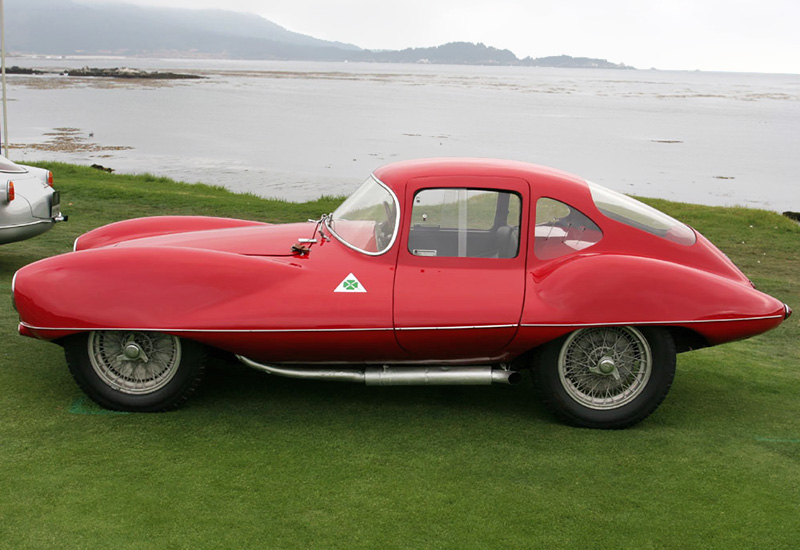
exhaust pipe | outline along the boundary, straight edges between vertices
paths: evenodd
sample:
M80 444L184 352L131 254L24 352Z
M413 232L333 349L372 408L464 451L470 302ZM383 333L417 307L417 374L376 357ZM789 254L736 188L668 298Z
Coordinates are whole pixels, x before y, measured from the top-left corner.
M518 382L521 376L518 372L499 369L495 369L489 366L463 367L392 367L387 365L380 367L368 367L365 371L365 385L387 386L408 385L488 385L495 383L514 384Z
M292 378L353 382L376 386L441 385L489 385L493 383L516 384L521 380L521 374L517 371L494 368L490 366L441 367L395 367L386 365L378 367L368 367L361 369L320 368L273 366L265 365L237 355L237 359L249 367L275 375Z
M356 369L340 369L330 368L326 369L310 368L280 367L270 366L259 363L242 356L236 355L236 357L239 361L248 366L266 373L284 377L315 380L324 380L354 382L364 382L364 371Z

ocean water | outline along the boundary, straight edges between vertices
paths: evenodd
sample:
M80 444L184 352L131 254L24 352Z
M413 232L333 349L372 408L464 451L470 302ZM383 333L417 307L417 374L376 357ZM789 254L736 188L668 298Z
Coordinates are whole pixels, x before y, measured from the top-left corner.
M207 77L201 80L128 82L48 76L8 75L10 157L17 162L48 159L107 166L124 173L151 173L186 181L222 185L230 189L298 201L312 199L323 194L348 195L374 169L389 162L413 158L451 156L499 157L538 163L566 170L625 193L712 205L739 205L779 211L800 209L800 75L533 68L209 60L169 60L102 58L57 59L11 58L6 65L49 68L126 66L151 70L189 71Z

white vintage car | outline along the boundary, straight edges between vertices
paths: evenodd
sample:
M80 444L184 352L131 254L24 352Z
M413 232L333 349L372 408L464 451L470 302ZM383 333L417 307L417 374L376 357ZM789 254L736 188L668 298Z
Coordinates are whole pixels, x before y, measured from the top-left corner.
M0 245L31 238L47 231L57 222L67 221L67 216L60 214L60 193L53 188L53 178L52 173L44 169L16 164L0 155Z

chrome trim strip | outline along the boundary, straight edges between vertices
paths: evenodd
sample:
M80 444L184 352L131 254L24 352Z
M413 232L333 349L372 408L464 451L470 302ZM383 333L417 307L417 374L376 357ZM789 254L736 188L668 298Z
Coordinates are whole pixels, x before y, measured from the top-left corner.
M42 219L37 221L11 225L4 225L0 226L0 229L12 229L26 227L43 224L49 224L54 223L54 219L49 218L47 219Z
M765 320L783 318L783 314L767 316L729 319L698 320L653 321L589 323L544 323L540 324L526 323L520 325L512 324L427 327L398 327L366 328L274 329L204 329L152 327L148 328L132 327L47 327L33 326L21 320L20 325L32 330L51 331L110 331L121 330L162 332L243 334L254 333L268 334L273 333L337 333L360 332L412 331L467 330L497 329L510 328L539 328L617 326L668 325L703 324L727 322L737 322Z
M606 326L631 326L654 325L673 325L696 324L703 324L723 322L733 322L752 321L774 319L782 317L781 315L772 315L770 316L752 317L727 319L693 320L655 321L621 322L578 323L543 323L539 324L529 323L524 323L519 326L525 328L554 327L583 327Z
M15 290L16 278L20 270L16 270L12 278L11 285L11 302L13 310L18 313L18 310L15 299Z
M321 329L201 329L152 327L148 328L133 327L46 327L34 326L24 322L20 322L20 325L32 330L53 331L126 331L161 332L206 333L312 333L370 332L393 331L393 328L343 328Z
M442 330L462 330L485 329L515 328L517 328L518 324L503 324L501 325L482 325L460 326L425 327L397 327L396 331L414 331L435 330L433 331Z
M325 226L340 243L353 250L369 256L381 256L390 250L393 246L399 233L400 215L401 204L398 198L393 191L373 174L371 174L371 178L389 193L395 202L396 208L395 223L392 238L390 242L385 249L379 252L369 252L354 246L337 234L330 224L332 214L323 218L323 222Z
M393 331L454 330L492 329L507 328L517 328L517 324L495 325L455 326L431 327L412 327L356 328L305 329L300 328L296 329L197 329L175 328L153 328L119 327L115 328L97 327L40 327L21 322L26 328L37 330L94 331L103 330L121 330L167 332L212 333L331 333L354 332L370 332Z

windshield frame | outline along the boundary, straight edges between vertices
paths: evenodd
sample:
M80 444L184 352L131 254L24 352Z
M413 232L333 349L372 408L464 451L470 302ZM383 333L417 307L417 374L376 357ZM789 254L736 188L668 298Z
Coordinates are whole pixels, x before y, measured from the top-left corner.
M346 200L332 213L324 217L324 224L327 229L337 240L348 248L363 254L370 256L380 256L392 249L398 237L401 213L400 210L400 201L392 189L381 181L372 173L351 196L352 197L371 182L377 183L380 187L388 193L393 203L395 212L393 230L391 237L387 245L381 250L375 252L371 251L365 250L349 242L335 231L331 222L334 221L335 215L347 201Z

